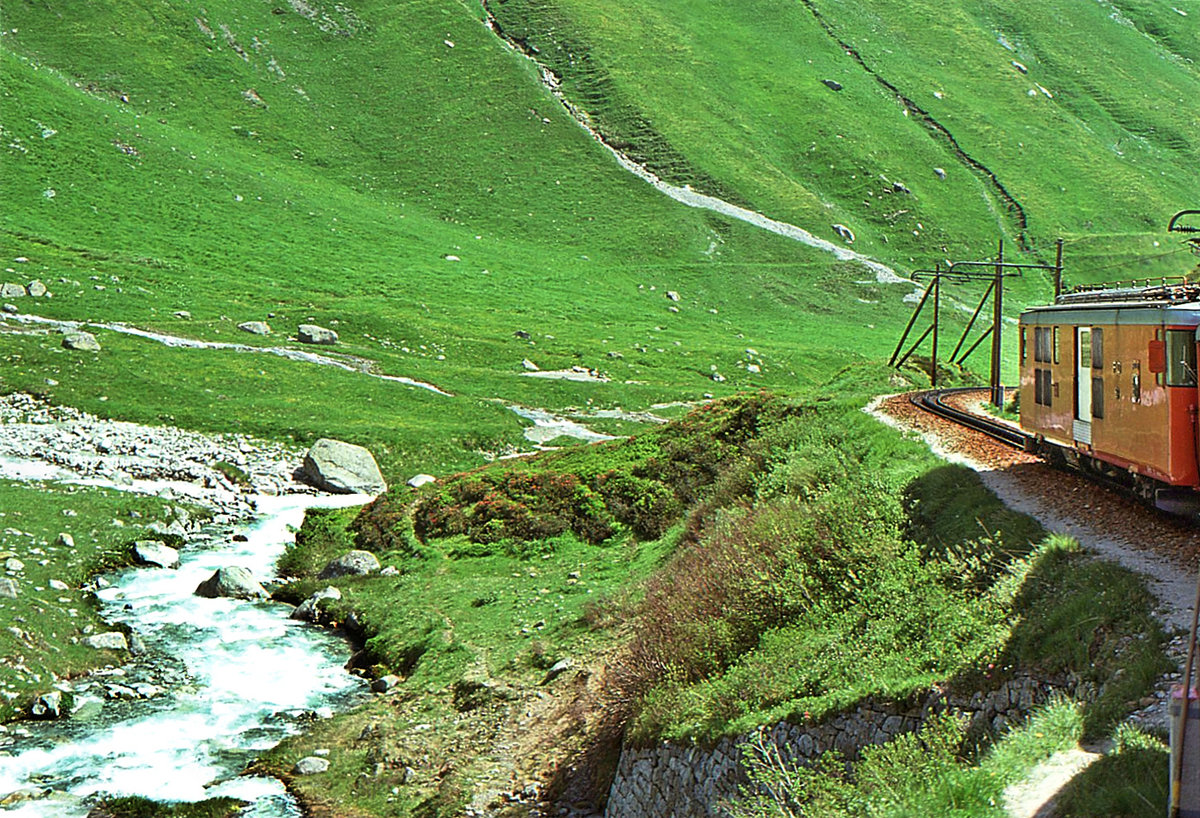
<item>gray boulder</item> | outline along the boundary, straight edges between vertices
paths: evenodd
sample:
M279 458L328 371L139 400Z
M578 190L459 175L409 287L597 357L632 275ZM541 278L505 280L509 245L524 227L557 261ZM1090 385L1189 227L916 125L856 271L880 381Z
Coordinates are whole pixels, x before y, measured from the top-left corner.
M311 775L326 772L329 768L330 764L328 760L315 756L310 756L304 758L297 762L293 769L293 773L297 775Z
M134 542L133 549L133 555L135 562L141 565L169 568L178 567L180 560L178 551L157 541L151 540L142 540Z
M250 571L240 566L228 566L218 570L208 579L200 583L195 590L195 595L206 598L262 599L269 595L254 578Z
M41 695L35 700L30 709L30 715L36 719L58 719L64 715L64 698L62 693L58 691Z
M86 351L95 352L100 351L101 347L94 335L90 333L82 331L73 331L66 334L63 339L62 346L67 349L81 351Z
M376 679L371 682L370 688L372 692L379 693L387 693L402 683L402 679L398 676L393 674L389 674Z
M10 283L5 283L0 286L0 297L7 298L17 298L26 296L26 291L24 287L18 284Z
M98 634L87 637L83 640L84 645L99 650L118 650L123 651L128 650L128 642L125 634L121 632L107 632L109 633Z
M297 334L298 340L302 343L322 345L335 345L338 341L338 335L335 331L315 325L309 324L303 324L298 327Z
M407 485L414 488L418 488L427 484L436 482L436 478L434 476L422 473L423 474L418 474L408 480Z
M27 286L27 291L30 296L39 298L48 295L48 290L44 283L38 280L33 280Z
M348 494L353 493L380 494L386 490L386 484L374 458L366 448L332 439L319 439L304 457L302 473L307 480L320 489L334 493Z
M15 579L4 577L0 577L0 598L5 598L16 599L19 595L19 587Z
M343 596L338 588L330 586L313 594L293 610L290 618L303 621L313 622L317 620L319 612L319 603L324 599L339 600Z
M238 329L253 334L263 336L270 334L271 330L268 324L262 321L249 321L238 324Z
M359 550L353 550L327 564L318 576L319 579L332 579L347 576L363 576L380 571L380 564L375 555L370 552Z

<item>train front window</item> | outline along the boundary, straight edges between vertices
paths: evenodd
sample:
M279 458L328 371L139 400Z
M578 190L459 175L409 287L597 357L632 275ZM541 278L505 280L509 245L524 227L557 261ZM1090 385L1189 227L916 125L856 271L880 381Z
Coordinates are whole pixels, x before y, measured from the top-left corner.
M1196 363L1197 364L1195 333L1191 330L1170 330L1166 330L1166 382L1168 386L1177 386L1194 387L1197 383Z

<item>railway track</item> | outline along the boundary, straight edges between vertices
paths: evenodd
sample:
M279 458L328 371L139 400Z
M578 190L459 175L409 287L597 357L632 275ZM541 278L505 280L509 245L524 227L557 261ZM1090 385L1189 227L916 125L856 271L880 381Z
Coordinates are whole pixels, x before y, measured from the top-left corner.
M968 387L925 391L911 394L910 399L912 404L923 410L984 434L1014 448L1027 451L1029 435L1009 424L972 413L948 404L946 398L971 392L978 391L978 387Z

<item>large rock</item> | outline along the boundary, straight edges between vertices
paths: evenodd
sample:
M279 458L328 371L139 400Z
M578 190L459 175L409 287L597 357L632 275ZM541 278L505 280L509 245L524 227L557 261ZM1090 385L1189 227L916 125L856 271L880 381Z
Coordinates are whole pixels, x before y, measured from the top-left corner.
M345 576L364 576L380 570L380 564L377 558L371 552L359 550L353 550L327 564L318 576L319 579L333 579Z
M240 566L228 566L218 570L208 579L200 583L196 588L195 595L207 598L223 598L254 599L265 598L269 595L254 578L250 571Z
M24 287L18 284L12 283L5 283L0 286L0 297L7 298L17 298L26 296L26 291Z
M19 595L19 587L17 582L13 579L5 577L0 577L0 598L5 598L16 599Z
M57 719L63 716L66 710L63 694L57 690L40 696L35 700L30 709L30 715L36 719Z
M266 322L258 321L249 321L238 324L238 329L251 334L264 336L270 334L270 327Z
M81 331L68 332L63 338L62 345L66 349L95 352L100 351L101 347L94 335L90 333Z
M48 295L48 290L44 283L39 280L33 280L27 286L27 291L30 296L39 298Z
M304 458L302 472L308 481L325 491L348 494L355 493L378 494L386 491L386 484L373 456L366 448L332 439L320 439L311 448Z
M317 774L325 772L329 769L330 764L328 760L315 756L311 756L300 759L293 768L294 775L308 775Z
M335 331L315 325L309 324L303 324L298 327L297 334L298 340L303 343L322 345L335 345L338 341L338 335Z
M87 637L83 641L84 645L99 650L119 650L123 651L128 650L129 645L125 634L121 632L107 632L109 633L98 634Z
M340 600L342 596L341 591L334 587L330 586L313 594L294 609L289 618L304 621L313 622L317 621L320 613L319 603L325 599Z
M134 542L133 549L134 561L141 565L154 566L166 568L173 568L178 567L180 560L178 551L157 541L149 540L143 540Z

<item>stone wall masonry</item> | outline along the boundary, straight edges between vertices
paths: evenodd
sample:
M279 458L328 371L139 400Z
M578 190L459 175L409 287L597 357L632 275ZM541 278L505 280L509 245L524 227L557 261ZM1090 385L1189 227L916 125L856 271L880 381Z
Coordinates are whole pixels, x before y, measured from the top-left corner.
M811 763L824 752L835 748L848 760L858 760L863 748L921 728L930 714L948 710L969 716L969 732L998 731L1021 721L1032 709L1046 701L1054 691L1082 694L1073 678L1050 682L1020 674L989 693L955 694L936 689L907 703L868 699L853 710L833 716L817 724L778 723L766 731L766 736L790 762ZM605 818L718 818L725 814L721 804L735 797L745 779L740 748L752 735L724 738L711 748L668 742L645 748L624 747L606 807Z

